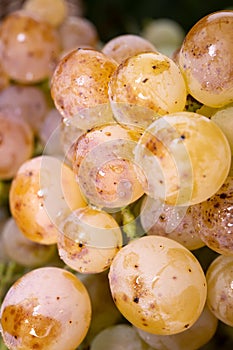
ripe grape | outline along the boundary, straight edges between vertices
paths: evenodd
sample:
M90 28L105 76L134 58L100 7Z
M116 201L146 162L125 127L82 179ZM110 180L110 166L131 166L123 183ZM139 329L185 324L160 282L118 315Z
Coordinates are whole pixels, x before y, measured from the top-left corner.
M92 49L82 49L74 49L63 57L58 64L53 75L51 83L51 94L56 107L64 118L70 118L75 117L78 124L82 123L84 118L82 114L82 109L84 109L84 113L88 113L90 109L91 117L87 115L84 116L90 120L92 115L96 114L97 110L93 109L101 105L102 109L97 116L102 122L112 114L110 110L108 98L108 83L111 75L117 66L117 63L113 60L99 51Z
M135 326L148 332L155 334L175 334L183 331L191 327L196 321L200 315L205 305L207 288L204 273L198 261L190 251L177 242L168 238L159 236L145 236L140 238L133 240L119 251L116 255L110 267L109 278L111 292L116 305L125 318Z
M155 199L160 199L170 205L191 205L202 202L214 194L223 184L229 172L231 161L231 153L229 144L226 137L218 126L209 119L196 113L188 112L178 112L161 117L152 123L145 131L135 149L135 158L136 164L140 164L147 176L148 185L145 191L149 196Z
M177 334L169 335L160 335L152 334L140 329L137 330L141 338L149 345L157 350L195 350L200 348L209 342L213 337L216 331L218 324L218 320L209 309L208 306L205 306L200 316L196 322L188 329L184 331Z
M194 250L204 246L205 244L201 239L194 226L194 222L190 207L180 206L176 206L168 205L158 200L145 196L142 203L140 214L140 221L143 228L147 235L156 235L165 236L169 238L173 239L180 243L190 250Z
M218 191L212 196L205 201L191 207L191 211L194 221L194 225L200 237L207 246L213 250L221 254L228 255L233 255L233 183L233 176L228 176L224 183Z
M27 160L32 156L34 144L33 132L27 123L23 120L18 119L14 117L8 117L0 112L0 126L1 124L0 133L0 180L5 180L12 179L15 175L22 163Z
M40 266L44 265L51 259L55 252L55 245L44 245L33 242L27 238L21 232L16 224L15 220L11 216L6 222L2 230L2 237L1 242L8 257L12 260L23 266L29 267L33 267Z
M44 267L33 270L24 275L13 284L7 293L1 306L1 329L3 340L9 350L18 350L22 349L27 350L35 349L58 350L74 350L81 343L87 332L90 324L91 314L91 308L90 299L86 289L80 280L73 274L60 268L54 267Z
M232 156L233 154L233 108L233 104L231 104L219 109L212 114L211 119L214 122L219 126L226 136L229 142L231 149Z
M147 40L138 35L128 34L123 34L125 35L120 35L115 37L104 44L101 51L108 56L112 58L117 62L120 64L123 61L130 57L143 52L158 52L154 45Z
M113 217L104 211L95 210L89 207L86 207L73 211L70 215L60 222L58 240L57 244L60 257L68 266L77 271L83 273L98 273L108 269L114 257L122 245L122 234L119 226Z
M102 331L96 336L91 344L90 350L99 350L106 349L117 350L121 349L130 350L144 350L149 349L143 342L138 335L135 329L131 326L127 324L118 324L107 328Z
M42 124L48 109L45 94L36 86L15 85L11 85L6 88L0 92L0 111L6 115L13 116L17 118L24 119L30 126L35 133L37 133Z
M120 65L118 67L112 75L109 82L109 97L114 116L119 123L134 123L144 126L150 124L156 117L170 113L181 111L184 109L186 100L186 88L184 80L178 67L169 57L157 52L147 52L131 56Z
M207 271L206 276L208 288L207 299L207 303L210 309L216 317L224 323L232 327L233 327L233 314L232 310L233 306L233 297L232 293L233 285L233 257L229 256L219 255L210 265Z
M180 50L179 57L179 65L186 82L189 93L196 99L207 106L214 107L220 107L232 102L233 100L232 66L233 44L233 39L232 35L233 29L233 11L229 10L221 10L207 15L199 20L187 33Z
M1 60L4 71L8 74L10 78L22 84L27 83L34 84L50 77L56 64L60 50L60 42L57 33L49 24L29 15L26 11L22 10L19 11L13 12L4 18L1 24L0 36L1 50Z
M95 48L98 45L99 37L96 26L89 20L87 18L75 16L69 16L63 22L59 28L59 33L61 40L61 44L63 51L67 52L67 51L79 48L79 47L88 46Z
M144 194L141 183L138 178L140 175L140 165L135 164L133 160L133 150L142 133L141 128L131 128L114 123L100 126L92 129L78 138L77 142L73 146L73 168L82 191L91 204L101 208L118 208L129 204L135 201Z
M33 157L26 162L22 164L12 182L10 190L9 201L11 213L19 228L25 236L35 242L46 244L53 244L57 242L58 227L57 226L57 220L64 215L75 209L86 205L72 171L69 167L56 158L51 156L44 156Z
M51 1L43 0L26 0L23 4L22 8L24 9L33 15L35 15L41 18L41 20L45 21L52 25L52 26L56 27L62 24L65 19L66 18L68 9L67 8L67 4L65 0L49 0Z

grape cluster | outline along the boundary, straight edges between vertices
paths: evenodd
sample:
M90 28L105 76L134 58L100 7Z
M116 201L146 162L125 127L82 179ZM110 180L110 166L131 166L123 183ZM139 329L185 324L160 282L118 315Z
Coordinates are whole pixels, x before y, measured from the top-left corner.
M224 10L209 14L199 20L185 36L177 25L166 31L165 21L147 27L142 33L120 35L102 44L96 28L82 13L82 6L76 15L65 0L26 0L20 9L10 12L0 23L0 330L3 346L10 350L82 350L86 349L97 350L105 348L135 350L196 350L214 340L220 326L233 327L233 284L233 175L232 162L233 140L233 104L232 53L233 10ZM167 34L163 45L159 30ZM169 50L168 32L172 39Z

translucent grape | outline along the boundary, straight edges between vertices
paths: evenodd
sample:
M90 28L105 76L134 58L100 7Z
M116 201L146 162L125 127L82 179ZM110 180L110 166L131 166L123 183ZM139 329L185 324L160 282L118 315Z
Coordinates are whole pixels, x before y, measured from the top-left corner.
M178 112L160 118L151 124L146 130L140 140L135 149L135 160L137 164L140 164L147 176L148 186L145 191L149 196L155 199L160 199L170 205L191 205L202 202L214 194L223 184L228 174L231 162L231 153L229 144L226 137L218 126L209 119L196 113L188 112Z
M141 128L131 128L114 123L100 126L92 129L78 138L77 142L73 146L73 168L82 191L90 203L101 208L118 208L129 204L133 202L144 194L141 183L138 178L140 174L143 179L143 175L140 169L140 165L135 164L133 158L133 150L142 133Z
M98 273L108 269L114 257L122 245L122 234L119 226L113 217L104 211L97 210L87 207L76 210L73 212L60 223L59 228L60 232L58 236L58 250L60 257L68 266L77 271L83 273Z
M87 332L90 324L91 314L91 308L90 299L86 289L79 279L71 273L62 269L55 267L42 267L34 270L24 275L12 285L5 297L1 306L1 329L4 342L9 350L18 350L22 349L27 350L35 349L58 350L74 350L81 343Z
M165 236L169 238L173 239L185 246L187 249L194 250L204 246L205 244L201 239L194 226L193 218L190 207L181 206L177 206L167 205L159 200L152 199L146 195L141 206L140 217L140 221L143 228L147 235L156 235Z
M219 126L226 136L229 142L231 148L232 156L233 154L233 104L226 106L218 110L211 116L211 120L213 121Z
M204 273L198 261L190 251L177 242L168 238L159 236L145 236L140 238L133 240L119 251L115 257L110 267L109 278L111 292L116 305L125 318L135 326L148 332L155 334L167 335L179 333L191 327L196 321L200 315L205 305L207 287Z
M11 13L3 19L0 32L1 54L0 52L3 68L10 78L20 83L35 83L50 77L56 64L60 50L60 43L59 38L56 32L48 23L37 20L35 17L30 16L26 11L21 10L16 12Z
M64 215L75 209L86 205L72 171L69 167L56 158L51 156L39 156L29 160L21 165L12 183L10 191L9 201L11 213L19 228L25 236L35 242L46 244L53 244L57 242L58 227L57 226L57 220Z
M99 120L104 121L103 116L111 114L108 98L108 83L111 75L117 67L117 63L113 60L99 51L91 49L78 49L72 51L63 57L58 64L53 75L51 83L51 94L56 107L63 117L68 118L75 117L78 123L82 123L84 118L81 113L84 108L84 114L86 110L92 109L101 105L103 109L99 111ZM98 111L94 109L93 116ZM84 115L86 119L89 116Z
M1 124L0 133L0 180L5 180L13 178L21 164L32 156L34 144L34 140L32 130L25 121L16 119L12 117L8 117L0 113L0 126Z
M157 350L169 350L167 349L176 350L195 350L200 348L209 342L213 337L216 331L218 324L218 320L209 309L207 306L205 306L200 316L196 322L188 329L183 332L177 334L171 335L157 335L146 332L140 329L137 330L141 338L148 344Z
M62 24L59 29L59 33L61 40L62 49L65 51L76 49L81 46L89 46L95 48L99 40L99 37L96 26L89 20L87 18L74 16L68 16Z
M0 111L5 114L9 116L13 116L17 118L24 119L30 126L35 133L37 133L42 124L48 109L46 100L45 95L42 90L35 86L13 85L9 86L0 92Z
M158 52L154 45L150 42L144 38L138 35L128 34L123 34L125 35L120 35L115 37L104 44L101 51L105 54L112 58L117 62L120 64L121 62L125 60L131 56L144 52Z
M65 20L67 13L68 9L67 8L67 4L65 0L49 0L51 1L43 0L26 0L24 3L22 8L29 12L33 15L39 16L42 20L47 22L53 26L57 27L58 26Z
M184 110L186 99L186 89L184 80L178 67L169 57L157 52L147 52L139 54L130 57L119 66L110 78L109 85L109 95L111 106L113 110L114 116L119 123L134 123L144 125L144 118L147 122L147 126L158 116ZM150 114L145 116L142 115L148 113Z
M194 224L197 231L200 237L207 246L213 250L221 254L233 255L233 183L233 177L229 175L219 190L215 194L205 201L191 207L192 215L194 219Z
M233 101L232 65L233 45L233 39L232 35L233 27L233 11L224 10L209 14L198 21L188 32L183 42L179 55L179 66L186 81L188 90L191 95L199 101L208 106L215 107L221 107Z
M207 303L210 309L216 317L224 323L232 327L233 325L233 314L232 310L233 306L233 297L232 292L233 282L233 257L228 256L220 255L210 265L207 271L206 276L208 288Z
M33 242L25 237L20 231L13 218L12 217L7 220L4 226L2 232L2 242L5 251L8 256L11 260L16 262L21 265L28 267L32 267L41 266L49 261L55 253L55 245L44 245Z
M118 350L122 349L129 350L146 350L147 347L142 341L133 327L127 324L120 324L110 327L109 327L102 331L96 336L91 344L90 350L100 350L105 349Z

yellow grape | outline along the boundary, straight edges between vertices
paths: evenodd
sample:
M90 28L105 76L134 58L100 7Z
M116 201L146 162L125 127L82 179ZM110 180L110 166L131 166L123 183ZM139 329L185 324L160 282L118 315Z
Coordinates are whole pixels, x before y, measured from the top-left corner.
M24 275L13 284L8 291L2 303L0 314L2 335L4 342L9 350L30 350L35 349L58 350L73 350L81 343L85 336L90 325L91 315L91 304L89 295L83 283L73 274L61 268L53 267L42 267L33 270Z
M150 333L164 335L175 334L183 331L191 327L196 321L200 315L204 307L206 300L207 287L204 273L198 261L190 251L176 241L165 237L157 236L145 236L133 240L119 251L116 255L110 267L109 278L111 292L116 305L125 318L135 326Z
M41 20L45 21L52 25L52 26L56 27L62 24L62 23L65 19L66 18L68 9L67 8L67 4L65 0L49 0L51 1L43 0L26 0L23 4L22 8L24 9L33 15L35 15L41 18Z
M169 57L157 52L147 52L134 55L125 60L116 70L111 77L109 83L109 97L114 116L119 123L132 123L144 126L150 124L156 117L170 113L181 111L185 108L186 98L186 86L182 75L177 65Z
M206 275L207 283L208 286L207 303L210 309L216 317L224 323L232 327L233 327L233 316L232 309L233 297L232 293L233 285L233 256L228 256L221 255L212 262L208 268Z
M143 195L144 191L139 180L139 175L143 180L143 175L140 169L140 165L134 164L133 150L142 133L142 128L132 128L115 123L100 126L92 129L79 137L72 147L73 153L73 158L72 165L81 189L87 199L91 204L101 208L118 208L129 204L135 201Z
M144 38L138 35L128 34L123 34L125 35L120 35L115 37L104 44L101 51L108 56L112 58L117 62L120 64L121 62L125 60L131 56L144 52L158 52L154 45L150 42Z
M232 60L233 50L233 10L223 10L208 14L202 18L190 29L185 38L181 47L179 55L179 65L187 84L187 88L190 94L196 99L207 106L214 107L220 107L232 102L233 98Z
M24 120L13 117L6 116L5 114L0 113L0 173L0 180L5 180L12 179L18 170L22 163L23 163L31 157L33 153L34 143L33 133L30 127Z
M8 74L10 78L20 83L34 83L39 82L50 77L57 63L58 56L60 51L60 41L56 31L48 23L40 21L35 17L31 16L24 10L13 12L4 18L1 24L0 34L1 52L1 58L4 71Z
M155 199L160 199L170 205L191 205L199 203L207 199L217 192L224 182L229 172L231 161L231 153L229 143L226 137L221 130L214 122L207 118L196 113L188 112L178 112L161 117L152 123L145 131L135 149L135 158L136 164L140 164L147 177L148 186L144 190L149 196Z
M21 165L11 185L9 199L11 213L18 226L25 236L33 241L44 244L53 244L57 242L57 236L58 232L57 221L61 216L66 215L72 210L86 205L72 171L69 167L54 157L50 156L39 156L29 160Z
M57 244L60 257L68 266L77 271L83 273L98 273L108 269L114 257L122 245L122 235L120 227L112 216L104 211L96 210L89 207L85 207L74 211L60 222L58 240Z
M51 83L51 94L56 107L64 118L70 118L75 117L78 123L82 123L84 119L81 114L82 110L88 111L92 114L89 119L98 112L94 109L101 105L103 107L98 116L99 122L104 122L103 116L111 115L108 98L108 84L110 77L117 67L117 63L113 60L99 51L92 49L74 49L63 57L58 64L53 75Z
M211 119L214 122L219 126L226 136L229 142L231 148L232 156L233 154L233 104L231 104L219 109L212 114Z

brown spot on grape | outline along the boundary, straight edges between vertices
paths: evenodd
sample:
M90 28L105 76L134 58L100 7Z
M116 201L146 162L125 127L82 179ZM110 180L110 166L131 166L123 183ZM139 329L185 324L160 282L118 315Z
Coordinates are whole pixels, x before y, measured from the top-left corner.
M140 298L136 297L132 300L136 303L139 303L139 299Z

